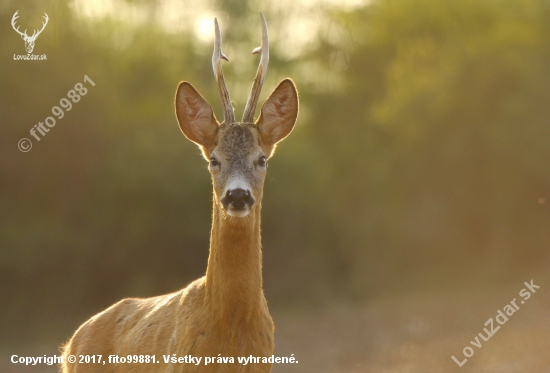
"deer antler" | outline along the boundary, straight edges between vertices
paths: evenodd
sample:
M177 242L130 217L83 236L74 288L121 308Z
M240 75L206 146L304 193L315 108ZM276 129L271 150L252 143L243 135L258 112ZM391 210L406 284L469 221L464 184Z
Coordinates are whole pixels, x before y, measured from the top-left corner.
M11 24L14 30L18 33L23 37L28 37L27 33L26 35L26 29L25 32L20 32L19 30L19 26L16 27L15 22L16 24L16 19L19 18L18 13L18 9L13 16L11 22Z
M213 68L224 110L224 123L228 123L231 124L235 122L235 118L233 109L227 88L226 87L225 81L223 73L221 59L229 61L222 51L222 40L217 18L215 18L215 37L214 50L212 58L212 62Z
M253 84L245 109L243 117L243 122L248 123L252 123L254 118L254 114L267 70L269 58L269 44L266 20L262 13L260 13L262 24L262 39L261 46L253 50L252 54L260 53L261 55L259 66Z
M37 38L39 34L43 31L47 24L49 20L49 18L47 14L45 13L44 19L45 17L45 22L43 22L43 25L40 31L37 30L36 29L31 37L32 38Z

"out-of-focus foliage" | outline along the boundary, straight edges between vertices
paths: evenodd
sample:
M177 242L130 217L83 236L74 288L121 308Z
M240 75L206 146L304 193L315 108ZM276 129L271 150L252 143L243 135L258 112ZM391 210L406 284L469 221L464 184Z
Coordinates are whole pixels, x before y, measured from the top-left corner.
M355 9L327 8L317 40L291 59L277 54L290 42L276 37L295 14L234 0L214 6L225 22L224 40L231 62L223 66L239 117L258 62L248 54L259 41L258 10L265 11L273 41L270 65L262 99L287 75L294 79L300 92L301 112L295 132L283 142L269 166L263 206L264 278L267 296L273 306L326 303L335 299L361 301L376 293L463 283L475 280L500 281L549 264L550 182L550 104L550 28L548 3L542 0L379 0ZM176 290L205 272L211 213L211 187L206 165L195 146L183 137L174 118L173 97L178 81L190 80L220 114L220 106L210 63L211 45L202 44L189 32L172 34L153 21L137 26L112 17L96 19L78 18L69 2L20 2L0 6L0 297L2 303L0 335L18 333L21 342L28 341L28 334L66 337L84 319L125 296L148 296ZM96 84L50 132L27 153L20 153L16 143L30 132L86 73ZM36 43L34 54L48 54L47 62L13 61L12 54L24 54L22 39L8 26L16 9L29 17L21 22L37 23L46 8L51 21ZM140 4L153 12L158 2Z
M342 69L342 89L306 98L312 114L310 131L319 150L316 163L323 164L330 192L322 201L331 204L329 215L334 218L331 235L339 238L334 244L346 274L353 277L347 284L360 296L365 290L384 291L388 282L402 283L421 274L426 281L460 283L487 277L498 281L548 264L549 223L548 194L550 187L550 128L548 121L550 112L549 5L542 1L474 1L386 0L352 12L335 12L336 32L328 28L316 57L327 62L327 69ZM427 272L445 276L426 276Z

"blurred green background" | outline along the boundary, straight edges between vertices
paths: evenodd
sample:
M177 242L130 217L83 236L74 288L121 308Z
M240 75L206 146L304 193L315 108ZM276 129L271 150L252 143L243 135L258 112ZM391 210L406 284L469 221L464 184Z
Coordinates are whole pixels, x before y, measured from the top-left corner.
M197 147L183 137L175 119L173 99L178 82L188 80L207 98L220 118L221 108L211 66L213 18L218 17L229 62L224 64L225 78L240 119L259 59L249 53L260 43L260 10L267 18L270 36L270 64L260 103L285 76L294 79L300 94L300 113L295 131L279 147L268 168L263 205L264 286L277 328L276 341L280 354L301 352L303 359L297 367L275 366L274 371L328 372L417 371L412 364L445 333L449 351L425 355L442 363L433 370L458 369L449 356L458 356L474 334L532 278L542 286L532 302L535 316L514 322L533 332L523 336L539 367L549 367L548 355L536 352L550 345L550 277L550 0L509 0L237 1L114 0L108 1L1 1L0 12L0 349L7 354L37 351L52 354L87 318L126 296L144 297L175 291L204 274L208 252L212 192L209 174ZM96 83L39 143L28 132L86 75ZM47 61L15 61L13 54L25 54L24 43L9 24L17 9L21 30L39 28L46 12L50 23L38 38L33 54L47 54ZM464 367L465 372L491 356L514 359L513 349L492 341ZM34 142L31 152L21 153L16 146L23 136ZM399 329L415 309L412 325L424 327ZM8 363L5 371L31 371ZM333 336L324 346L316 337ZM416 339L414 330L428 330ZM482 371L494 371L489 362ZM461 335L471 325L472 333Z

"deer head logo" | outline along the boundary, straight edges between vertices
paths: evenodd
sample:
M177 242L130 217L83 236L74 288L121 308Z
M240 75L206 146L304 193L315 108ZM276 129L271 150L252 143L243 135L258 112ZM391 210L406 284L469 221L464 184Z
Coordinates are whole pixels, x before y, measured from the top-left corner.
M28 36L26 32L19 32L19 26L16 27L16 20L19 16L18 15L18 11L16 11L12 18L11 23L12 27L17 33L21 35L21 36L25 42L25 47L28 54L32 53L37 38L47 25L49 18L46 12L44 18L45 20L40 30L35 30L31 36Z

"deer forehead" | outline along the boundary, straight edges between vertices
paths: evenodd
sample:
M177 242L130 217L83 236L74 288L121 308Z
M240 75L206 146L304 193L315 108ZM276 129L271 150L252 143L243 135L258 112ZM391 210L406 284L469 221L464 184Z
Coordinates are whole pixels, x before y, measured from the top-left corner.
M260 152L261 150L258 145L258 136L257 131L254 125L245 123L235 123L228 126L224 125L220 127L218 142L218 146L213 151L229 161L244 161L248 160L250 156Z

